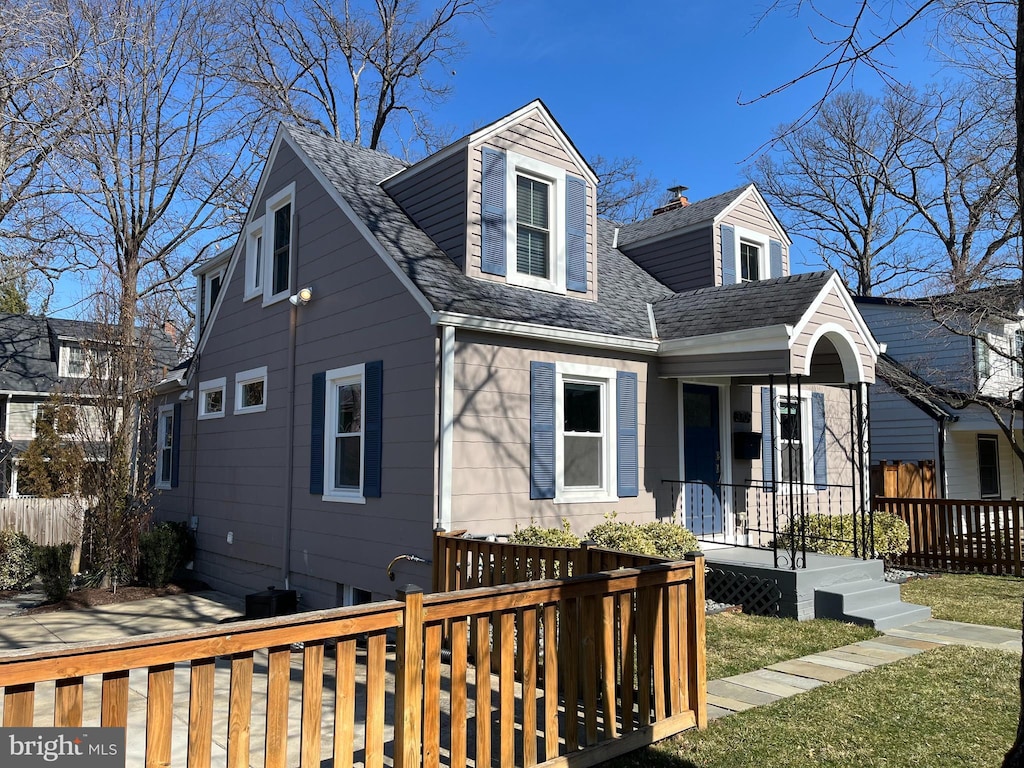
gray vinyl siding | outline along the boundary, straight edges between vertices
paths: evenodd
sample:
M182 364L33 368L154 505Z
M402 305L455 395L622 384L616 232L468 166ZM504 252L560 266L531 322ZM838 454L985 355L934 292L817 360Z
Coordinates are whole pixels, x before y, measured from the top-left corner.
M421 229L426 232L440 248L463 269L465 264L468 189L467 184L467 151L463 149L405 180L401 175L386 186L387 190Z
M1021 475L1021 463L1015 459L1012 447L993 422L993 428L981 431L953 429L949 431L945 449L946 457L947 497L953 499L980 499L980 478L979 473L977 439L979 434L996 436L999 462L1000 499L1020 498L1024 493L1024 480ZM1018 440L1022 436L1018 430Z
M782 276L790 275L789 247L776 227L772 216L760 203L754 194L746 194L731 212L717 222L751 230L768 238L778 240L782 243ZM719 226L715 226L713 230L715 261L715 284L722 285L722 271L721 234Z
M287 493L293 498L290 585L300 590L303 608L331 607L336 604L337 584L356 586L382 596L393 594L384 568L394 555L409 552L429 559L434 516L435 370L435 332L422 309L296 156L284 144L266 183L264 198L295 182L296 228L292 239L298 286L314 286L313 301L296 309L293 432L286 434L291 373L288 368L289 325L292 306L287 300L263 308L259 299L243 302L244 259L236 265L223 289L223 300L191 383L226 377L225 418L195 421L193 408L184 422L197 430L193 512L199 517L197 570L212 585L239 593L281 586ZM367 498L365 505L330 502L309 493L312 374L375 360L383 360L383 435L382 498ZM235 414L234 376L240 371L267 365L266 412ZM288 442L294 444L292 488L287 488ZM429 587L429 569L406 578ZM182 478L192 471L182 460Z
M858 302L858 309L877 340L886 344L886 353L935 385L972 389L974 385L974 364L970 338L952 333L933 321L927 308Z
M883 461L901 461L914 462L922 460L938 461L938 437L939 423L919 408L895 392L886 384L878 382L869 389L869 408L870 456L872 464Z
M581 534L602 521L605 514L615 512L624 521L650 521L671 512L656 505L669 503L662 481L674 478L678 471L678 443L676 421L676 382L658 379L652 359L588 352L558 345L529 342L460 330L456 334L452 489L452 527L480 534L507 533L535 522L543 526L560 526L563 518L569 520L573 530ZM635 372L638 378L638 420L640 496L596 503L564 503L530 499L530 362L569 362Z
M715 286L714 240L711 225L701 228L624 251L635 262L672 290L679 292Z

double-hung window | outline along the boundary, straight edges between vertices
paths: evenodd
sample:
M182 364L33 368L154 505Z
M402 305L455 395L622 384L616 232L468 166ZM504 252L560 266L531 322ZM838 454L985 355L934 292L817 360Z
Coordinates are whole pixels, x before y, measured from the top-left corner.
M556 501L606 501L616 499L616 471L614 442L610 437L615 425L616 371L610 368L564 363L556 365L556 400L555 404L557 473L556 478Z
M364 503L367 498L381 497L382 434L382 361L374 361L313 374L311 431L310 492L322 495L325 501Z
M1019 379L1024 375L1024 362L1021 361L1024 356L1024 331L1017 329L1013 335L1013 342L1011 347L1012 363L1011 367L1012 375ZM1012 386L1015 388L1019 385L1015 381Z
M810 446L809 419L805 418L806 404L803 399L793 398L780 398L778 404L778 435L780 475L779 480L784 486L791 483L800 485L811 474L809 444Z
M550 280L551 233L550 228L550 207L551 185L544 181L517 173L516 182L516 271L520 274Z
M264 280L264 252L265 248L264 239L264 223L265 219L261 217L250 224L247 229L246 248L245 295L246 300L262 295Z
M252 261L260 261L263 298L264 306L286 298L290 295L294 234L293 219L295 188L294 182L267 200L264 221L266 225L258 229L258 237L251 237L249 246L252 253Z
M160 407L157 418L157 450L155 474L155 485L159 488L172 488L174 453L174 406L169 405Z
M363 430L364 418L363 395L363 374L362 365L328 372L328 418L325 424L329 430L326 448L329 458L326 466L330 470L326 477L328 484L326 489L327 495L341 495L362 496Z
M760 280L760 246L746 241L740 241L740 276L741 282L748 282Z
M825 396L822 392L801 393L798 397L784 390L781 394L769 387L763 387L761 392L762 426L762 477L768 487L784 491L791 489L807 492L828 488L828 461Z
M995 498L1000 496L1000 489L998 443L997 435L989 435L979 434L977 438L977 442L980 494L982 498Z

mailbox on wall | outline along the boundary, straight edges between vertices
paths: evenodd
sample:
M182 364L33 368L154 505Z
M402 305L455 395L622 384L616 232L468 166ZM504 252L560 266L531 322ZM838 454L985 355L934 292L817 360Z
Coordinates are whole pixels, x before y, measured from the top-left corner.
M761 450L762 434L759 432L737 432L733 434L734 459L739 460L753 460L760 459L761 455Z

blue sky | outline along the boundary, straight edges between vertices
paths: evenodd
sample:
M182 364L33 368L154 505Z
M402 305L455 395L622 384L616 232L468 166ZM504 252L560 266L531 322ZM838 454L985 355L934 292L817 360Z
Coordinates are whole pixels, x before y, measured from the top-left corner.
M762 146L775 126L799 117L822 93L824 82L818 78L751 106L739 106L737 98L750 99L793 78L823 54L824 49L812 39L808 27L813 24L820 35L828 30L816 17L775 12L758 24L766 2L737 0L643 0L630 4L605 0L504 0L494 8L486 24L470 24L463 30L468 52L456 66L452 97L435 114L436 121L450 125L457 137L540 97L585 156L636 156L663 185L686 184L691 201L708 197L744 183L743 166ZM929 52L927 30L922 26L910 37L900 38L888 52L897 78L920 85L941 78L940 66ZM794 269L820 268L807 246L796 239ZM864 70L853 83L868 92L879 89L878 77ZM885 20L871 20L880 30Z
M767 0L638 0L631 4L618 0L497 0L486 22L465 22L458 31L465 42L465 56L454 65L451 96L431 116L457 138L541 97L584 156L637 156L645 172L654 175L664 187L683 183L691 200L708 197L744 183L743 167L763 146L775 126L799 117L821 95L825 83L818 78L750 106L739 106L738 99L750 99L789 80L823 55L823 48L812 39L809 25L820 35L834 32L808 13L799 18L777 11L759 22ZM920 25L910 37L898 39L889 52L895 78L919 85L941 78L940 66L929 50L927 29ZM49 309L54 315L77 316L84 307L76 301L85 291L76 279L64 279ZM822 268L807 243L792 231L794 272ZM864 70L852 84L867 91L879 90L878 77ZM821 0L830 10L854 8L848 0ZM885 26L884 18L870 20L879 30Z

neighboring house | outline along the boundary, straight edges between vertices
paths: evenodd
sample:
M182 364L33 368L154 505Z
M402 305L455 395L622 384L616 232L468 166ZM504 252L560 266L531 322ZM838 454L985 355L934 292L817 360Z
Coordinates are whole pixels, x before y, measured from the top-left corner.
M98 460L104 453L90 437L102 434L97 407L89 404L91 382L97 375L105 376L111 329L96 323L23 314L0 313L0 468L0 496L16 497L32 490L19 486L18 457L34 439L41 407L54 395L73 396L79 428L71 438L86 442L86 457ZM152 349L159 361L174 358L173 346L168 340L154 335Z
M877 347L836 273L789 275L789 239L757 190L750 185L692 204L677 198L651 219L621 227L595 217L598 178L541 102L535 101L412 165L371 150L285 126L279 129L235 249L197 270L199 333L195 357L160 386L158 480L161 515L191 521L197 530L199 575L221 589L242 592L288 585L313 609L390 594L386 566L399 554L429 559L434 529L503 535L528 524L558 525L564 517L581 533L615 512L622 520L678 519L700 523L703 535L728 542L747 538L774 496L821 501L837 486L855 493L859 451L850 424L874 371ZM400 580L430 584L428 567L404 560L396 564Z
M974 292L971 303L989 311L959 312L941 308L942 323L935 319L936 307L945 308L950 302L942 297L914 300L857 297L856 304L878 340L886 345L886 353L878 360L878 381L870 393L870 461L935 462L939 497L969 499L1024 497L1024 481L1020 461L986 405L966 402L965 395L981 395L995 405L1021 401L1022 373L1020 363L1024 337L1017 284ZM1012 414L1005 406L997 409L1008 422ZM1020 425L1022 413L1017 412L1015 424Z

